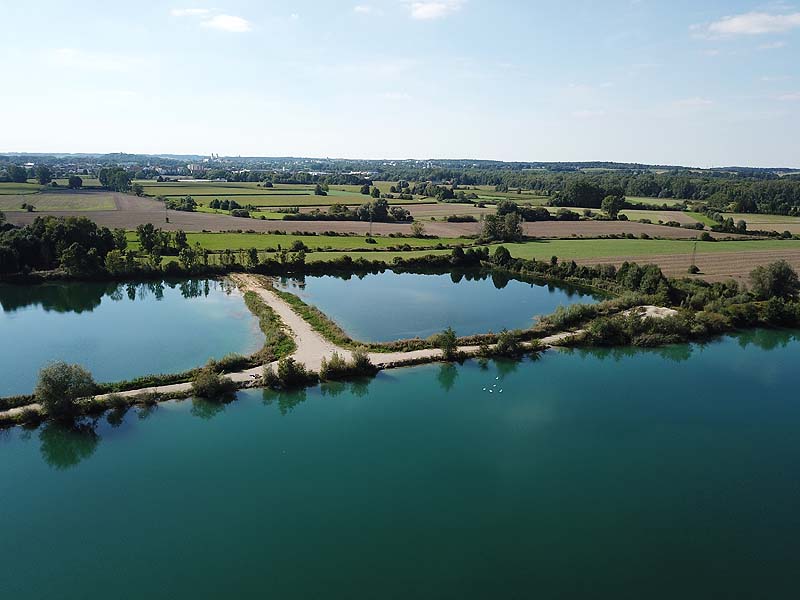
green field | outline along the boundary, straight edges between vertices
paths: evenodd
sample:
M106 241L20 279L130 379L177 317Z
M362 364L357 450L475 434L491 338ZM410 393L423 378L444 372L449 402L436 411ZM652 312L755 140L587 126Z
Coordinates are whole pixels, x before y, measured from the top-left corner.
M697 242L690 240L652 240L630 239L590 239L584 240L553 240L529 242L518 244L504 244L514 257L525 258L547 259L554 255L566 260L611 257L680 254L691 254L696 242L698 254L769 250L793 250L800 249L800 241L792 240L770 240Z
M633 205L645 204L661 206L662 205L672 206L683 203L686 200L670 198L661 198L639 197L629 196L625 198L627 202Z
M229 249L236 250L254 248L261 250L280 246L285 249L290 247L297 239L310 248L327 248L339 250L399 247L405 245L413 247L431 247L440 243L449 246L457 244L470 244L470 240L459 238L436 238L430 239L408 238L393 238L375 235L376 244L365 243L365 237L355 236L342 236L242 233L187 233L188 243L192 245L196 243L209 250L220 250ZM128 232L127 236L130 248L135 250L139 249L138 241L135 232Z
M688 213L680 211L667 211L633 210L627 209L620 212L632 221L638 221L642 219L648 219L653 223L675 221L682 223L692 223L700 220L695 217L696 213Z
M207 206L213 199L226 200L235 200L240 204L264 207L313 206L325 207L337 203L356 206L371 200L370 196L359 194L359 186L332 186L327 196L314 196L314 185L277 184L272 188L259 187L257 183L231 183L209 182L187 183L159 183L148 181L141 181L147 196L183 197L191 196L202 206ZM406 200L392 199L389 204L415 204L418 200Z
M731 218L735 221L744 220L747 224L749 230L757 230L776 231L780 233L784 231L789 231L794 234L800 233L800 217L795 217L779 215L757 214L731 213L725 213L724 218Z
M4 182L0 184L0 196L5 195L15 195L34 194L40 191L43 187L38 184L32 183L8 183Z
M37 211L90 211L117 210L113 194L100 192L84 193L77 191L48 191L34 195L11 196L5 195L0 195L0 210L7 212L25 212L21 205L24 203L33 205Z
M702 213L696 212L688 212L684 214L686 214L698 221L709 227L716 225L718 223L706 215Z
M262 250L282 248L287 249L298 239L313 251L306 256L310 260L331 260L342 256L342 250L353 250L346 253L355 258L363 257L368 259L390 261L396 256L414 257L432 254L449 253L450 249L445 250L377 251L373 250L407 245L413 248L431 247L440 243L448 247L473 244L472 240L461 238L440 238L430 239L375 237L377 244L367 244L364 237L341 236L241 233L186 233L190 244L198 243L208 250L217 251L226 249L241 250L252 248ZM595 239L564 239L501 244L515 257L529 259L547 260L556 255L563 260L612 257L691 254L696 246L698 254L711 254L733 252L800 249L800 240L769 240L698 242L687 240ZM128 232L129 245L133 249L139 249L135 233ZM318 248L331 249L331 252L317 251ZM489 247L493 250L500 244L493 244Z
M694 242L679 240L623 240L560 240L529 242L518 244L503 244L514 257L527 259L548 260L553 256L558 256L562 260L574 260L597 258L615 258L628 256L669 255L692 254ZM758 240L741 242L697 242L697 254L705 254L767 250L800 250L800 241ZM410 258L433 254L449 254L451 250L427 250L429 251L347 252L353 259L361 258L390 262L396 257ZM315 261L334 260L342 256L342 252L312 252L307 255L307 260ZM488 246L493 253L498 244L494 244Z

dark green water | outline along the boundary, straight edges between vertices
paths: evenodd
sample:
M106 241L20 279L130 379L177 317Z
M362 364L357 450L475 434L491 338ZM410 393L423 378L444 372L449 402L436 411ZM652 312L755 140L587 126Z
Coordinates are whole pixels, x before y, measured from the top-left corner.
M369 383L312 389L302 394L278 396L250 390L223 408L190 401L100 419L93 432L69 433L51 425L30 432L17 428L0 433L0 501L4 521L0 543L0 598L216 598L220 597L315 598L666 598L796 598L800 579L800 397L800 337L765 331L703 347L677 347L664 352L548 354L538 362L428 366L386 373Z
M532 284L508 278L498 274L489 275L476 273L417 274L386 272L361 277L310 276L278 282L283 288L298 295L305 301L316 306L336 322L354 339L376 342L418 337L425 338L450 326L461 336L511 329L532 327L536 316L552 314L559 305L596 302L596 297L574 287L560 287L550 284Z
M108 283L62 283L30 286L0 285L0 396L31 393L35 385L38 370L49 361L60 360L81 364L89 369L98 381L118 381L148 374L180 372L203 364L210 358L218 358L230 352L251 353L264 342L257 321L247 309L239 292L216 280L184 280L126 284Z

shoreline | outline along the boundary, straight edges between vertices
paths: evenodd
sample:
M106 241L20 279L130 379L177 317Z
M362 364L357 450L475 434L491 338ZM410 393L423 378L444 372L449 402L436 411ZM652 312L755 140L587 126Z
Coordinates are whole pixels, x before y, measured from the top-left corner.
M335 352L346 359L351 359L352 351L327 340L318 332L287 302L272 290L262 285L256 276L236 273L228 276L242 293L253 292L277 315L282 327L295 342L296 349L287 356L318 373L323 359L329 360ZM379 371L441 361L445 358L441 349L434 348L389 352L368 352L369 359ZM118 392L99 394L84 400L101 406L113 397L132 399L144 396L156 395L168 400L191 396L192 381L172 384L151 386ZM243 370L223 375L236 383L239 388L261 387L262 374L265 368L277 366L277 360ZM32 411L41 416L41 406L36 402L22 406L14 407L0 412L0 424L16 424L23 415ZM583 330L560 332L540 339L536 348L544 351L560 344L566 340L583 334ZM465 358L473 358L479 355L481 347L477 345L457 346L457 353ZM521 342L522 349L531 349L531 343Z

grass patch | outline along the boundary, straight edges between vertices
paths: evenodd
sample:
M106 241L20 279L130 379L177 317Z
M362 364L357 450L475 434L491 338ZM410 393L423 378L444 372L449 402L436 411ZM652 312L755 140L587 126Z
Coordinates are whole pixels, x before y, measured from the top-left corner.
M48 190L35 195L11 196L0 195L0 210L7 212L22 212L26 211L20 206L24 203L33 205L36 211L91 211L118 210L112 194L101 192L86 192L65 190L55 191Z
M411 247L431 247L441 243L443 246L464 245L470 244L471 240L463 238L394 238L383 236L374 236L375 244L367 244L363 236L343 236L243 233L187 233L187 239L190 246L199 243L203 248L213 251L228 249L239 250L254 248L259 250L283 248L288 249L297 241L304 243L308 248L315 249L319 248L336 250L388 248L407 245ZM139 250L139 243L135 232L127 232L129 248ZM300 231L304 225L302 221L295 224ZM243 219L242 227L247 227L247 221Z
M718 223L703 213L695 212L688 212L684 214L686 214L708 227L712 227Z
M259 320L259 326L265 336L264 347L256 355L262 363L270 362L291 354L296 350L296 344L293 338L286 332L283 324L277 314L263 301L259 295L251 291L245 291L244 300L248 308Z
M37 184L25 183L2 182L0 185L0 196L5 195L22 195L38 193L43 187Z

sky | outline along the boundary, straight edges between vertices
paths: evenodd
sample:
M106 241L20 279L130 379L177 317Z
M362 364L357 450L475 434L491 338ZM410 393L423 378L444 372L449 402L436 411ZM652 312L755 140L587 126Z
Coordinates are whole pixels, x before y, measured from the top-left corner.
M610 161L697 166L800 166L800 5L782 2L657 0L552 1L468 0L292 0L136 1L1 0L3 76L0 80L0 152L123 152L355 158L462 158L531 161Z

